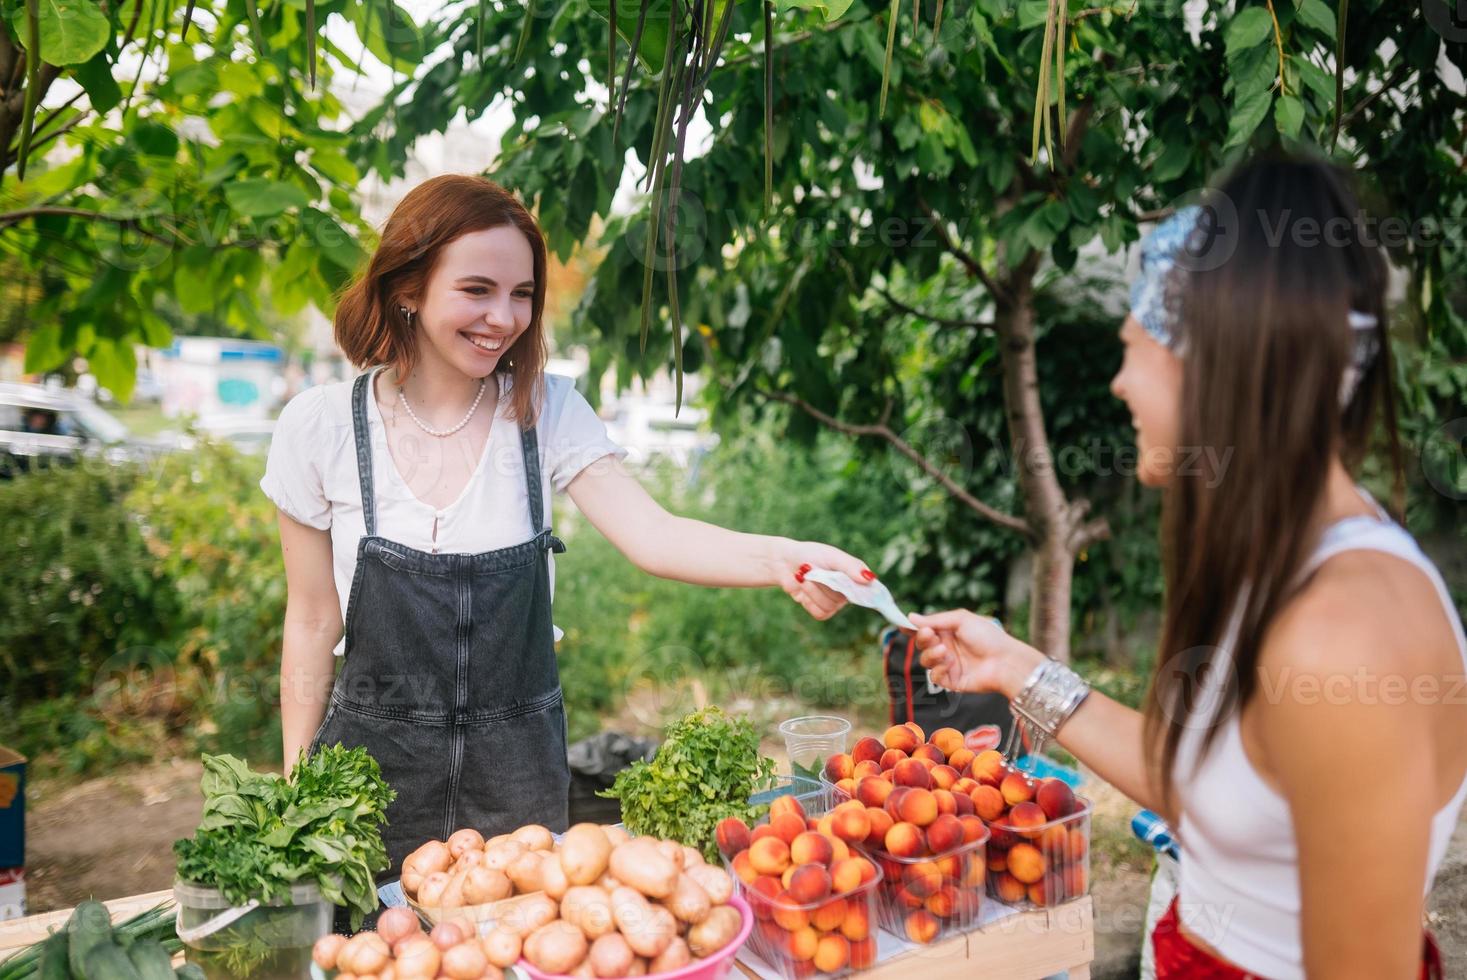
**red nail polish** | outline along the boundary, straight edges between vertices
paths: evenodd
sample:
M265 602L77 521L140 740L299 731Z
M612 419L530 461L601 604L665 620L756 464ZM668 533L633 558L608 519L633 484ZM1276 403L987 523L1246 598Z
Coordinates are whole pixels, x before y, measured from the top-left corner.
M802 575L809 572L812 568L811 564L806 563L801 565L798 571Z
M873 572L868 569L864 569L861 574L868 581L876 580L877 576Z
M803 569L802 571L796 573L795 580L799 583L803 584L805 580Z

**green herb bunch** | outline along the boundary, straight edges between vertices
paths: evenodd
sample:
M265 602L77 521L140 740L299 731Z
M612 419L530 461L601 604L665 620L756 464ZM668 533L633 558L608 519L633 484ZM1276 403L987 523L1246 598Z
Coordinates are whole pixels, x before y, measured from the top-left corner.
M637 761L618 775L612 787L599 795L620 800L623 822L629 831L682 842L700 850L711 863L719 860L715 836L717 822L732 815L752 824L767 807L750 805L749 797L765 786L774 774L774 761L759 755L759 739L750 721L730 717L715 705L688 715L666 727L663 742L652 761Z
M378 904L374 876L390 864L381 835L387 806L397 795L383 779L378 762L362 748L324 747L296 765L290 782L276 773L255 773L242 761L229 755L203 756L205 812L194 837L175 842L178 878L195 884L217 887L233 903L285 901L295 883L314 882L329 902L350 907L353 930Z

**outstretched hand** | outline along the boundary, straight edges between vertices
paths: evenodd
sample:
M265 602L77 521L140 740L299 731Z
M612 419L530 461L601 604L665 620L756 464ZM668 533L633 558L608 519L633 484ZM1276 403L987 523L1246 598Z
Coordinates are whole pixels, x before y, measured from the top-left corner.
M1044 659L1043 654L1009 635L994 619L980 616L968 610L952 610L928 615L911 615L912 622L917 626L916 645L922 651L921 662L932 674L933 682L949 690L973 692L999 692L1012 699L1032 670Z

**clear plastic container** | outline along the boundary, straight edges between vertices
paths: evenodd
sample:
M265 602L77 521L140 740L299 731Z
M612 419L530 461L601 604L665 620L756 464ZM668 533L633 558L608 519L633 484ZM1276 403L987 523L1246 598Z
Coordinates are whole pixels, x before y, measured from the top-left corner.
M835 716L805 716L786 720L779 725L779 732L784 738L786 750L792 766L807 772L818 772L830 756L845 752L851 724L848 720Z
M313 882L293 885L288 899L270 904L235 905L216 888L175 880L176 930L185 947L187 962L198 965L210 980L295 980L310 974L312 948L316 940L330 931L334 910Z
M989 895L1005 904L1024 909L1050 907L1087 895L1089 883L1092 801L1076 795L1076 811L1058 819L1022 826L1007 818L991 822L987 858Z
M793 795L808 816L817 816L831 807L830 786L823 781L800 776L776 776L766 788L758 791L749 798L749 803L753 805L768 805L780 796ZM767 816L759 822L767 822Z
M968 931L978 926L985 896L987 834L977 839L931 856L898 856L878 848L863 848L882 872L879 913L881 927L894 935L919 944L930 944L947 935Z
M739 893L751 907L756 921L747 941L748 948L786 980L818 975L839 977L870 968L877 961L878 891L882 882L881 870L874 861L852 849L852 857L866 857L874 876L860 885L810 903L797 903L749 886L729 867Z

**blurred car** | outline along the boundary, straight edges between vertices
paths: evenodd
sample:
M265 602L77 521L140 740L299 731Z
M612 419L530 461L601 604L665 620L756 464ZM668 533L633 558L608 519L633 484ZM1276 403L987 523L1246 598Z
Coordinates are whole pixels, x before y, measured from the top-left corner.
M0 383L0 480L54 464L73 463L84 457L99 457L111 463L137 461L159 452L158 446L133 438L125 425L83 395L75 391L28 384Z
M268 451L275 424L273 419L224 415L202 417L193 422L192 431L199 437L221 442L226 442L245 455L259 455Z

